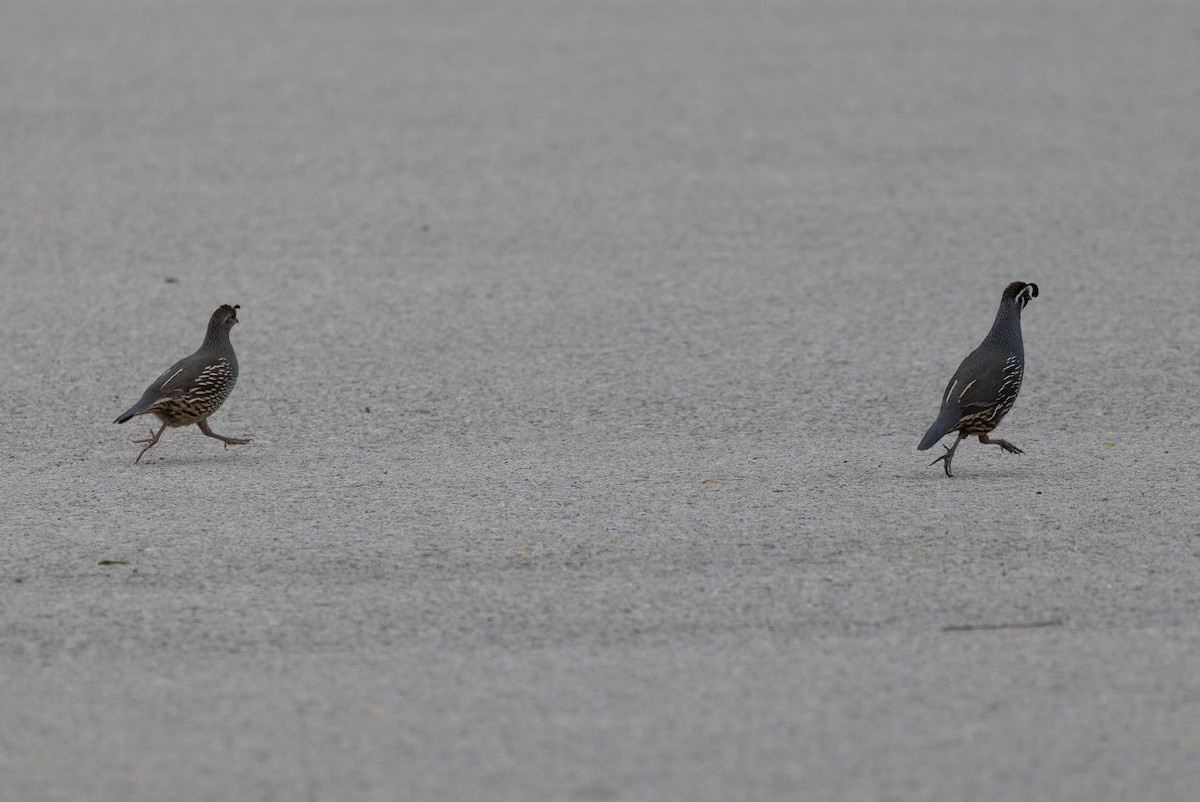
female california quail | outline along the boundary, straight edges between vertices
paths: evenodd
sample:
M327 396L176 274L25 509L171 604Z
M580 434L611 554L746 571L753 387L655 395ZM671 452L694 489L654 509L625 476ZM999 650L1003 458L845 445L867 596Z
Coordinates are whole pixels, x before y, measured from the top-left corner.
M162 421L162 426L150 437L132 441L146 444L139 453L135 463L156 443L167 426L176 427L196 424L205 435L222 441L227 445L248 444L251 440L226 437L213 432L207 422L208 417L218 409L233 389L238 376L238 363L228 335L237 321L236 311L241 305L221 305L212 315L203 344L196 352L174 364L147 388L139 401L113 422L121 424L139 415L154 414Z
M992 328L981 344L964 360L946 387L939 415L918 446L918 450L927 450L949 432L958 431L958 436L953 446L930 464L943 461L946 476L951 477L951 463L959 441L976 434L982 444L998 444L1004 451L1021 454L1022 450L1002 439L989 439L987 435L995 428L1012 407L1017 397L1023 377L1024 359L1021 329L1021 311L1030 300L1038 295L1037 284L1016 281L1006 287Z

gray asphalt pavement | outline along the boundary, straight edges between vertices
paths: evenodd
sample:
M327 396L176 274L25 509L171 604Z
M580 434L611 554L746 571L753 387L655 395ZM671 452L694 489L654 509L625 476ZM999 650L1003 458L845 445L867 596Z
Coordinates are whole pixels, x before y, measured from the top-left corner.
M1200 7L1193 3L969 2L368 2L362 0L238 3L49 0L0 6L0 800L1190 800L1200 785L1200 459L1191 444L1200 384ZM1036 281L1042 293L1023 313L1027 367L1021 398L998 432L1026 454L963 443L950 481L916 449L953 370L985 333L1010 280ZM194 429L172 430L135 466L143 423L111 423L167 365L198 347L209 315L221 303L239 303L240 382L212 427L254 443L227 449Z

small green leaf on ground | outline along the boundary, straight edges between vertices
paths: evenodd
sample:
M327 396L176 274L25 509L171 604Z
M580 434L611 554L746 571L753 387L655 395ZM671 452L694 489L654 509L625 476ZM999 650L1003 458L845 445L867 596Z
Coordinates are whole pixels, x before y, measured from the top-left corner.
M120 565L126 565L130 564L126 561L114 560L102 560L97 563L101 566Z

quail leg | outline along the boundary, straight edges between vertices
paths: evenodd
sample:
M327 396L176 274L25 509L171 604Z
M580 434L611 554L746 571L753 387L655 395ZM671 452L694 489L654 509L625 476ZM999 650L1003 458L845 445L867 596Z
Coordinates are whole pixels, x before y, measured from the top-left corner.
M1023 454L1023 450L1003 439L989 439L985 433L978 436L979 441L984 444L994 444L999 446L1005 451L1010 453Z
M238 445L251 443L251 439L245 439L226 437L216 433L210 428L206 419L197 422L197 425L206 436L223 441L227 445Z
M135 460L135 465L139 462L144 453L157 443L162 433L168 425L164 422L157 432L152 434L150 437L142 439L136 439L131 442L136 443L147 443L140 452Z
M946 453L935 459L930 465L934 465L940 461L944 462L944 470L947 477L952 477L951 464L955 451L958 445L966 436L960 433L956 439L954 445L950 447L942 446L946 449Z

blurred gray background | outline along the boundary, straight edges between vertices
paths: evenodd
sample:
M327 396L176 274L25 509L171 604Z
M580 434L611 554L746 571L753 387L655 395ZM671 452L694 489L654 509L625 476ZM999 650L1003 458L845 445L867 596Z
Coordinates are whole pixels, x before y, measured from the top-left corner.
M1070 0L479 2L49 0L0 6L0 586L0 800L394 800L1189 799L1200 784L1200 533L1195 429L1200 360L1200 6L1189 2L1099 3ZM1022 397L997 433L1025 449L1023 457L965 442L950 481L915 448L956 365L986 333L1005 283L1037 281L1042 295L1024 311L1027 369ZM194 428L171 431L135 466L143 423L111 423L165 367L199 346L209 314L222 302L243 305L233 336L243 375L213 428L255 442L226 450Z

